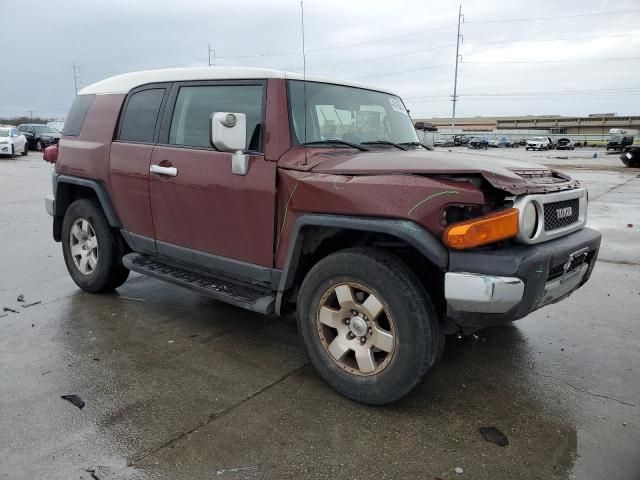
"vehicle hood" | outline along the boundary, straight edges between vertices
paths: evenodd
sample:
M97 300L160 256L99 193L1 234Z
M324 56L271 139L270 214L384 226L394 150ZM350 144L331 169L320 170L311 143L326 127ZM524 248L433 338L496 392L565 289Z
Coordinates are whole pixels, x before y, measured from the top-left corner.
M311 172L340 175L375 175L406 174L447 177L452 178L473 175L480 175L492 186L515 195L527 193L542 193L578 187L579 183L567 176L541 165L493 156L461 152L416 150L405 151L383 150L358 153L332 150L324 153L316 153L306 159Z

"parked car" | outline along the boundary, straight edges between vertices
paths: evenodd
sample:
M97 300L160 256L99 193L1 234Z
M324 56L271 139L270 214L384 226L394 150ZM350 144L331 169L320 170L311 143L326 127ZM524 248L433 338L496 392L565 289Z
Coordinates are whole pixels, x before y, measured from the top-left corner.
M55 166L53 192L44 202L53 219L53 238L60 243L70 277L83 290L94 293L110 291L124 284L131 270L195 290L216 299L263 314L297 313L298 327L313 366L329 385L348 397L369 404L391 403L411 391L441 358L446 333L471 333L488 326L510 323L543 306L564 299L588 280L595 263L602 235L586 226L587 192L576 180L540 165L422 148L403 101L391 92L354 83L262 69L220 67L160 70L125 74L104 80L81 90L69 112ZM328 119L342 111L340 131Z
M61 135L62 134L55 129L45 124L20 124L17 128L27 139L30 149L34 149L38 151L41 151L48 146L54 143L57 143Z
M20 133L15 127L8 126L6 127L0 127L0 155L13 157L19 153L24 156L28 154L28 145L25 136Z
M518 146L511 142L508 138L503 136L503 137L498 138L494 138L489 141L489 145L490 147L499 148L509 148Z
M575 146L574 142L572 139L568 138L560 138L558 140L555 148L558 150L574 150Z
M626 146L621 154L620 158L626 167L640 167L640 145L632 145L630 146Z
M58 132L61 133L64 126L64 122L60 121L50 121L52 122L47 122L47 126L48 126L54 129Z
M489 141L486 138L482 137L474 137L470 139L468 143L467 142L468 147L475 149L487 149L489 145Z
M465 145L469 142L470 138L464 135L455 135L453 138L453 145L456 146L461 146Z
M552 149L552 144L550 141L549 137L535 137L529 140L528 139L526 146L526 150L548 150Z
M454 146L454 144L452 140L448 138L441 137L434 141L434 146L437 147L449 147Z
M632 129L626 129L614 128L610 129L608 141L606 147L606 151L612 150L617 151L623 151L628 146L633 145L634 141L634 137L637 137L640 133L638 130Z

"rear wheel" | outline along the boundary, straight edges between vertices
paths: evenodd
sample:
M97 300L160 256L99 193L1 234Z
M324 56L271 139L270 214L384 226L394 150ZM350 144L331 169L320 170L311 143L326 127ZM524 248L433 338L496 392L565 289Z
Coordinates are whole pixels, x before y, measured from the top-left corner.
M39 139L36 143L36 150L38 151L42 151L44 149L44 145L42 141L40 140Z
M70 275L76 284L82 289L88 292L94 293L112 290L122 285L127 279L129 272L122 264L123 251L99 204L95 200L87 199L81 199L72 203L66 211L62 227L62 245L65 262Z
M312 268L301 286L298 302L298 326L313 365L326 382L343 395L360 402L371 404L385 404L399 399L414 388L438 359L442 351L444 336L442 327L428 295L413 272L396 256L381 250L370 248L352 248L330 255L322 260Z

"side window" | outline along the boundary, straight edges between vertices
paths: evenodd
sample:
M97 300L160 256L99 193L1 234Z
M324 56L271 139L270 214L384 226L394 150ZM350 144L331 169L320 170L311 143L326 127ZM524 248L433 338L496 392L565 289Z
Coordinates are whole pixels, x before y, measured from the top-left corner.
M63 127L62 134L66 136L78 136L81 130L87 113L92 103L95 96L93 95L77 95L67 116ZM29 132L30 128L24 127L24 132Z
M215 112L233 112L246 114L247 132L247 149L260 152L262 145L262 117L263 85L221 85L219 86L186 86L180 88L176 101L169 134L169 144L210 148L209 133L209 125L210 115Z
M153 142L156 124L165 89L163 88L154 89L144 90L133 94L129 99L122 117L120 127L119 140L127 141L144 142L148 143Z

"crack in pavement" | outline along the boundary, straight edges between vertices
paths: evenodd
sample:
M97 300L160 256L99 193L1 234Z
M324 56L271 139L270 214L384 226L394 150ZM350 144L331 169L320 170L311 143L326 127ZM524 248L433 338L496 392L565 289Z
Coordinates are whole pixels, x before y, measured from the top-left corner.
M634 176L623 182L619 184L615 185L603 193L599 195L589 199L590 204L591 203L597 200L611 192L616 189L622 187L626 185L632 181L637 179L638 177L639 176Z
M128 463L127 467L135 467L138 463L162 450L170 447L174 445L182 439L186 437L216 420L220 419L246 403L272 388L283 381L299 372L309 364L308 360L301 366L286 373L270 384L245 397L238 402L217 413L208 415L207 419L188 431L181 433L165 442L154 449L148 452Z
M557 382L561 382L576 391L582 393L592 396L609 400L616 402L623 405L638 408L640 405L627 402L618 399L610 396L596 393L590 391L586 389L581 388L570 383L562 379L560 379L552 375L548 375L538 372L532 371L533 374L546 378L551 379Z
M631 261L622 260L618 260L608 259L598 258L596 262L600 262L614 264L620 265L635 266L640 266L640 263Z

